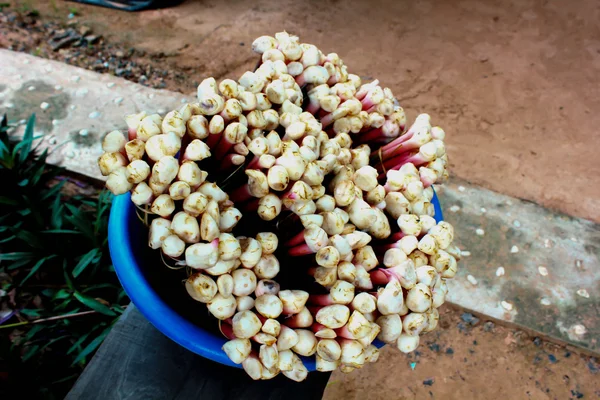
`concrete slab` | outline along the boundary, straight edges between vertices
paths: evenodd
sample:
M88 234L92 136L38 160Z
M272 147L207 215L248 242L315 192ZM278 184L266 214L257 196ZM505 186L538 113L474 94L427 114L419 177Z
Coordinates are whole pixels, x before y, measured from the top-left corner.
M447 220L455 226L458 245L471 255L464 257L457 278L450 283L449 301L459 306L495 318L516 324L554 339L571 343L592 352L600 353L600 290L600 225L553 212L535 204L493 192L454 178L450 183L438 188ZM38 130L47 134L44 145L55 150L50 160L78 173L100 179L95 160L101 153L100 138L108 131L125 127L123 115L140 110L163 113L192 97L169 91L151 89L113 76L100 74L23 54L0 50L0 112L8 112L11 119L25 119L34 109L38 116ZM46 111L40 108L43 102L49 103Z
M152 89L123 79L97 73L58 62L6 50L0 48L0 113L7 113L11 120L20 120L27 119L33 111L37 118L36 131L45 134L43 145L53 151L48 161L65 166L69 169L96 179L104 179L100 174L96 161L101 154L101 138L108 132L115 129L126 129L124 115L143 110L164 114L187 100L183 94L164 90Z
M508 321L558 340L582 347L594 353L600 353L600 258L600 224L554 212L532 203L493 192L453 178L449 183L437 189L441 199L445 219L454 225L458 244L465 252L457 277L449 283L449 301L462 307L502 320Z

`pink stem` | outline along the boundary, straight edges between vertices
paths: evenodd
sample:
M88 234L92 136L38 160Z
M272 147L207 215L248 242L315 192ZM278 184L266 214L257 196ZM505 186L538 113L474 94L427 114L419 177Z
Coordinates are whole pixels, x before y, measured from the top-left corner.
M379 80L374 80L374 81L366 85L364 85L356 92L355 97L356 98L360 100L362 100L373 88L379 84Z
M300 323L300 314L298 313L299 314L294 314L284 320L283 324L290 328L305 328L305 326L300 326L305 324Z
M371 96L372 92L370 91L362 100L361 98L361 102L363 106L362 108L363 110L367 110L373 107L378 105L374 103Z
M312 326L311 327L311 331L312 329L313 333L317 333L323 330L330 329L317 322L314 322Z
M334 331L336 332L337 336L338 337L348 339L356 339L348 329L346 325L341 328L335 329Z
M372 283L375 285L383 285L389 283L390 279L390 276L385 273L384 270L378 269L370 271L369 272Z
M361 134L356 137L356 141L359 143L367 143L375 141L384 141L388 140L395 138L399 135L400 131L399 126L390 120L386 120L384 124L380 127L367 132Z
M219 142L216 146L213 154L216 159L222 159L227 153L231 152L231 148L236 144L229 141L226 136L223 136Z
M306 111L311 113L311 114L315 115L320 108L320 104L318 100L317 99L313 99L309 97L309 102L306 108Z
M288 249L288 254L291 256L302 256L307 255L314 254L314 251L313 251L309 248L307 244L304 244L291 248Z
M254 157L247 166L246 169L260 169L259 162L259 157L255 156Z
M388 170L399 170L404 164L411 163L418 167L431 161L424 158L419 152L415 154L407 154L396 157L389 160L384 163Z
M230 318L225 321L221 323L221 325L220 329L224 336L230 340L236 339L231 323L232 322L231 318Z
M406 236L403 232L399 231L401 232L396 232L391 234L386 240L390 240L391 241L396 242L402 238Z
M205 142L210 149L212 149L216 147L220 140L222 136L222 133L217 133L219 134L209 134L209 135L205 140Z
M248 184L245 184L230 192L229 195L230 200L236 203L240 203L248 200L254 197L250 193Z
M330 294L312 294L309 296L308 303L309 303L313 305L325 306L335 304Z
M137 130L135 129L129 128L128 131L128 137L129 141L133 140L137 138Z
M221 164L221 169L225 170L229 170L239 166L241 164L234 164L232 160L236 155L237 154L228 154L222 159Z
M294 247L304 243L305 241L304 234L304 230L302 230L302 231L295 235L287 241L286 240L285 245L288 247Z

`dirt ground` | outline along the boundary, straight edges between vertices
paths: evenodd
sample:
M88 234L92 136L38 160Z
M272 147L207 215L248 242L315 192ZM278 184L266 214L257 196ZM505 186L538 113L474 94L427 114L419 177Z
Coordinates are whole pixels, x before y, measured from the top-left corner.
M330 379L324 396L324 400L346 399L441 399L600 399L600 371L597 361L573 351L488 321L472 320L473 316L443 305L440 315L440 329L423 336L418 351L407 356L392 348L384 347L377 363L366 366L361 370L347 375L336 371Z
M40 11L36 27L16 21L0 27L0 46L55 59L113 74L94 59L117 58L119 68L134 64L133 71L123 77L158 87L190 93L204 76L235 77L254 66L256 59L249 48L254 37L286 29L327 52L337 51L352 71L364 77L377 77L385 85L391 87L412 120L420 112L427 112L446 130L453 174L491 189L600 222L600 163L596 156L600 116L594 111L600 108L600 23L600 5L591 0L483 2L448 0L444 2L375 0L371 1L226 1L188 1L174 8L133 14L65 2L13 2L13 7ZM596 360L507 328L481 321L473 326L463 319L462 312L446 307L441 315L441 329L424 337L417 354L406 356L391 348L384 349L378 363L350 375L334 374L325 393L325 399L354 398L398 399L429 398L465 399L478 398L543 399L600 398L599 367ZM100 45L92 44L74 55L67 49L54 51L47 45L48 33L72 21L91 27L94 34L101 34ZM72 20L66 17L71 11L78 13Z
M144 50L145 61L156 68L177 71L166 83L166 88L192 92L195 83L207 76L236 77L254 65L256 59L249 47L255 37L285 29L328 52L337 51L352 71L365 77L377 77L385 85L391 87L412 120L420 111L431 114L435 123L445 128L453 173L474 183L574 215L600 221L600 164L597 155L600 97L600 23L600 7L596 1L489 1L485 2L449 0L442 2L373 0L327 1L205 0L189 1L170 9L129 13L59 1L40 2L16 1L14 6L38 10L44 19L54 18L63 22L76 21L90 25L109 42ZM66 20L70 9L78 14L73 20Z

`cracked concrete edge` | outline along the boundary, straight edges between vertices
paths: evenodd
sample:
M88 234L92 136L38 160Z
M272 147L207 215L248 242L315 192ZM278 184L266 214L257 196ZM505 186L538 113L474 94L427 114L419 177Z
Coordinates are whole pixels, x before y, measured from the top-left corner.
M449 302L457 306L540 333L548 337L598 352L596 337L600 337L598 286L600 275L597 269L600 244L598 224L558 214L531 203L493 192L454 178L448 184L438 187L446 219L456 227L458 245L471 251L471 256L463 258L458 275L450 284ZM125 129L124 115L142 110L163 114L194 98L194 94L188 95L145 87L111 75L101 74L60 63L6 50L0 50L0 112L8 112L11 119L26 119L34 109L39 120L35 130L45 134L44 145L54 151L49 161L65 166L69 170L97 179L103 179L96 166L97 157L101 154L101 136L114 129ZM542 279L538 269L543 264L549 273ZM504 277L496 277L496 270L502 265L505 271ZM581 289L587 290L588 299L576 293ZM512 245L520 248L517 253L511 253ZM45 110L41 108L42 103L49 104ZM481 237L476 229L484 229Z
M107 74L101 74L61 63L3 49L0 52L0 113L7 113L11 120L23 120L28 118L32 112L36 113L36 132L45 134L42 147L47 147L52 152L48 162L62 165L68 169L96 179L104 179L99 172L96 160L102 154L101 139L106 133L116 129L126 130L126 125L124 119L124 115L142 111L163 114L193 99L195 95L186 95L165 90L153 89Z
M454 225L457 245L466 253L460 263L458 275L449 282L448 301L470 310L538 332L555 340L570 343L596 354L600 353L600 268L600 225L587 220L572 217L546 209L532 202L517 199L494 192L455 178L438 188L445 219Z

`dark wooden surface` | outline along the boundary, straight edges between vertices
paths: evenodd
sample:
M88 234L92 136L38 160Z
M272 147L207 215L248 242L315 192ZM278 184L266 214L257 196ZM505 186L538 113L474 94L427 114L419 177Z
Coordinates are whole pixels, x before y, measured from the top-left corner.
M330 374L326 373L310 373L306 381L297 384L281 375L270 381L252 381L243 370L224 366L201 357L187 350L170 340L156 329L131 305L122 316L67 396L66 400L85 399L111 400L116 399L303 399L321 399Z

